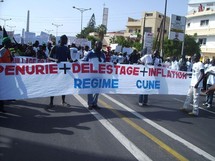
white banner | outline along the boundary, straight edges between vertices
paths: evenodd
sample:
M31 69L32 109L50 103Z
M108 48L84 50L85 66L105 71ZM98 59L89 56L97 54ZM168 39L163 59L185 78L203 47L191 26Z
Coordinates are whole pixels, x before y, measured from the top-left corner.
M186 72L176 71L161 67L162 68L154 68L154 66L132 65L114 65L110 63L102 63L97 66L87 62L75 63L62 62L58 64L56 63L12 64L0 64L0 100L33 98L38 97L44 97L61 95L80 94L98 93L117 94L169 94L186 95L190 82L190 78L188 77Z

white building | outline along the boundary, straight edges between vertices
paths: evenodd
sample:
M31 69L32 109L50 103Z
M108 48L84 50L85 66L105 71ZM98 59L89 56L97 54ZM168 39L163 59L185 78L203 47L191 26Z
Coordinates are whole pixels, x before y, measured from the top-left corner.
M186 27L186 34L191 35L197 34L197 40L201 45L201 49L202 55L204 59L215 57L215 0L188 0L188 13L186 17L187 18Z

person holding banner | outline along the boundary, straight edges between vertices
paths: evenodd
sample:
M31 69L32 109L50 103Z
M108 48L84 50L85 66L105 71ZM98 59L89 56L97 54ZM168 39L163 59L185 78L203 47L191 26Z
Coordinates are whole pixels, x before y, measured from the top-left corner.
M152 65L153 64L152 55L148 53L147 53L141 57L138 61L140 64L147 65ZM148 104L148 94L143 94L145 95L142 94L140 95L139 96L139 106L147 106Z
M100 41L96 41L95 44L95 49L89 52L86 57L83 61L85 61L92 62L93 64L93 68L96 69L98 68L98 64L102 62L106 62L105 54L103 53L102 48L102 42ZM99 94L97 93L93 94L88 94L88 109L91 110L94 108L95 109L100 109L100 107L98 107L97 102L98 102L98 98Z
M67 61L71 61L70 51L68 47L64 45L66 45L68 41L68 39L66 35L62 35L60 38L60 44L55 46L52 48L50 53L49 60L53 61L58 63ZM62 95L62 105L64 106L68 106L69 108L70 104L66 103L65 100L65 95ZM50 97L50 102L49 107L52 108L53 106L54 95Z
M206 83L206 90L210 89L210 88L214 83L215 85L215 59L213 59L211 65L213 66L208 67L205 71L206 75L205 73ZM213 99L214 91L208 91L206 94L206 98L205 103L202 104L205 106L207 107L205 108L210 108L212 107Z
M204 66L202 62L200 60L200 54L194 54L193 59L193 60L192 75L191 83L188 91L186 99L183 106L180 110L184 112L189 112L189 116L190 115L194 116L198 116L199 112L199 97L201 90L201 89L203 86L202 80L204 77ZM190 113L190 108L189 108L191 101L192 98L193 104L192 110Z
M162 56L161 58L160 56L160 52L157 50L156 49L153 53L152 57L153 65L156 66L162 66L163 60Z
M11 46L11 41L9 37L4 37L6 38L3 38L2 44L4 45L0 50L0 63L12 63L13 59L13 58L9 49ZM2 100L0 100L0 110L1 112L5 112L4 107L4 101Z
M215 84L214 84L208 88L205 92L207 94L210 92L214 92L215 90Z

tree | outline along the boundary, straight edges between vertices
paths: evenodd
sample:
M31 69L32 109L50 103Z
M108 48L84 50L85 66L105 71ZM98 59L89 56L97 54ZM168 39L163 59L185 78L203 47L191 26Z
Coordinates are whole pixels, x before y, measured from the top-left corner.
M86 38L89 34L89 33L97 31L96 30L96 29L92 27L85 27L81 32L81 33L76 35L77 38Z
M88 41L91 41L92 47L93 50L94 46L95 42L99 39L95 38L97 37L91 36L88 35L87 37Z
M189 35L185 35L185 39L184 52L186 55L191 56L195 53L199 54L201 53L200 44L197 42L196 41L197 34L194 34L194 36Z
M102 24L100 25L96 28L96 32L97 32L100 40L102 41L104 38L105 33L106 35L107 30L106 26Z
M91 18L88 23L88 26L86 27L95 28L96 23L95 20L95 16L94 13L91 17Z
M182 42L178 41L168 40L167 36L166 38L165 36L164 45L164 56L167 57L173 57L171 56L181 57ZM192 36L190 35L186 35L185 33L184 48L184 54L188 56L192 56L195 53L200 53L200 47L199 43L196 42L196 35Z

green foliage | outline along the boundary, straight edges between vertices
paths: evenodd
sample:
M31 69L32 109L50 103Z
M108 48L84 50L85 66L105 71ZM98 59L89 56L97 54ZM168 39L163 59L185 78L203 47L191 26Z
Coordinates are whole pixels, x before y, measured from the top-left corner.
M97 38L93 36L87 36L88 41L91 41L92 47L93 50L94 46L94 45L97 40L98 42L98 38Z
M97 31L96 30L96 29L92 27L85 27L81 32L81 33L76 35L77 38L86 38L89 34L89 33Z
M96 28L96 32L97 32L100 40L102 41L104 37L105 33L106 35L107 30L106 26L102 24L100 25Z
M181 56L182 42L178 41L168 40L167 36L164 41L164 57L167 58L165 57L170 57L174 56L179 57ZM196 38L195 34L194 36L189 35L185 35L184 48L184 54L188 56L192 56L194 53L198 53L199 55L200 51L200 47L199 43L196 42Z
M87 27L94 28L95 28L96 23L95 21L95 17L94 13L91 17L91 18L88 23Z

